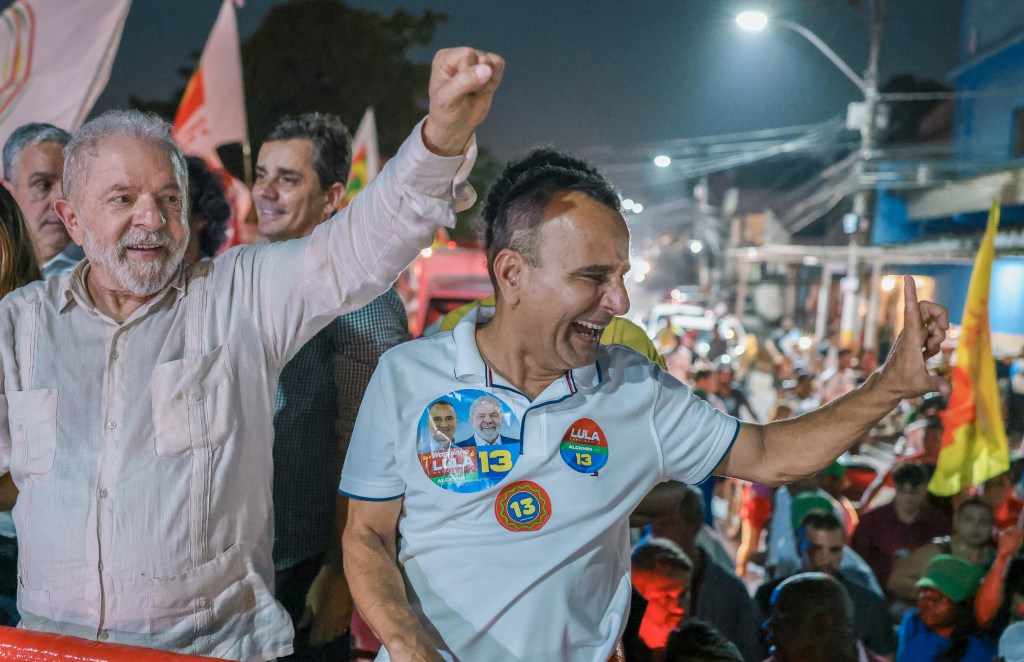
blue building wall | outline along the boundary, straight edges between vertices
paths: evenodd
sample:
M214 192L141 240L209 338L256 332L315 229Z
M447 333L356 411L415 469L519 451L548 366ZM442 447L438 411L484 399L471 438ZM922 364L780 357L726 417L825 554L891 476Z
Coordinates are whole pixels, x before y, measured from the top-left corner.
M954 152L964 167L964 174L996 167L1004 167L1013 160L1014 120L1015 111L1024 107L1024 93L1021 89L1021 82L1024 78L1024 3L1019 0L965 0L962 26L961 65L955 73L954 83L962 96L958 99L954 131Z
M991 331L1012 334L1024 334L1024 262L1024 257L1005 257L997 260L993 266L989 303ZM965 301L967 296L972 269L972 265L907 265L890 271L894 273L909 273L931 277L935 280L934 298L949 309L951 322L958 324L962 322Z

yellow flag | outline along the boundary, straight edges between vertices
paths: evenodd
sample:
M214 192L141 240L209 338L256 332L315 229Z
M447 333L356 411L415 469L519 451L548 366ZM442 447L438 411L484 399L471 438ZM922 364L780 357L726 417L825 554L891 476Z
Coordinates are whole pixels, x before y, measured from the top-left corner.
M1009 469L1009 451L1002 418L994 360L992 355L989 318L989 297L995 238L998 228L1000 207L995 201L990 212L986 231L981 242L972 273L964 311L960 341L952 374L952 389L947 410L942 415L944 427L942 445L935 473L928 489L934 494L946 496L958 493L961 489L979 484Z

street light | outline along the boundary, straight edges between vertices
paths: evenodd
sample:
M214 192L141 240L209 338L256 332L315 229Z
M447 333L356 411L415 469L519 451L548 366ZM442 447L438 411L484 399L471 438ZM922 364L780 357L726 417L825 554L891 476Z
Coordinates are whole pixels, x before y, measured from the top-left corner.
M736 17L736 21L740 28L748 31L757 32L764 30L768 23L768 17L765 13L757 11L745 11L740 13Z
M661 168L665 168L671 165L672 160L669 156L665 155L657 155L653 161L655 166Z
M858 164L858 175L863 175L875 141L875 127L878 99L878 69L884 21L883 17L885 0L870 0L872 23L868 66L863 79L819 37L802 25L782 19L770 19L762 12L743 12L736 17L737 22L743 29L758 31L771 25L794 31L809 41L861 90L864 96L864 105L859 128L861 136L860 157ZM858 264L857 255L860 227L850 234L847 273L847 278L853 279L844 297L841 321L841 344L845 347L853 346L854 326L857 322L857 296L856 277ZM854 212L859 219L868 218L872 204L871 192L860 186L854 198ZM874 347L873 329L868 329L865 338L865 348Z

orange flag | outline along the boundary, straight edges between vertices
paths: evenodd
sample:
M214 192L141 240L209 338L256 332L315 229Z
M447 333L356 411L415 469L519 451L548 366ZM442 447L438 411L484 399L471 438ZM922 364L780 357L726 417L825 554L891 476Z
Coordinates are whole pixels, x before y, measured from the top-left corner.
M985 234L980 245L971 277L963 318L961 337L952 374L952 391L947 409L943 415L944 428L942 445L936 469L928 488L932 493L945 496L956 494L962 489L978 484L1009 470L1009 451L1003 423L990 335L989 316L989 297L992 267L995 252L994 241L998 229L1000 208L996 201L991 209Z
M232 0L224 0L201 57L198 68L189 81L174 121L174 135L185 152L203 158L213 173L219 177L232 211L228 224L226 241L221 250L243 243L250 243L256 235L254 226L246 223L252 208L252 200L248 188L226 170L216 151L221 144L242 143L247 149L248 139L237 22Z
M374 110L371 106L365 112L353 140L352 157L352 162L342 203L341 208L347 206L359 191L363 189L379 172L379 152Z

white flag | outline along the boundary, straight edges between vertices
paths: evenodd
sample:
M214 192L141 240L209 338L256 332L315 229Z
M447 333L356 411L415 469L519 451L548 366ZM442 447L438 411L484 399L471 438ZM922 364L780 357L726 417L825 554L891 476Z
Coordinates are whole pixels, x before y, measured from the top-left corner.
M175 119L175 136L184 151L219 163L216 153L217 146L233 143L246 143L248 139L238 32L234 7L231 0L223 0L221 8L202 54L198 68L190 80Z
M131 0L19 0L0 14L0 146L21 125L31 122L47 122L70 131L78 129L107 83Z

